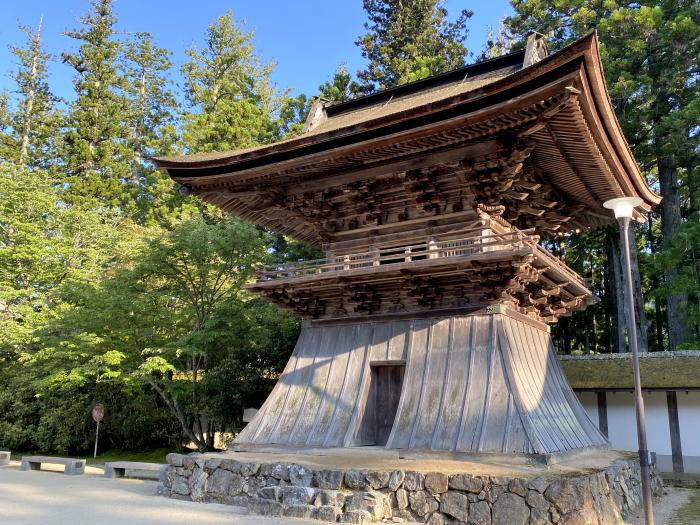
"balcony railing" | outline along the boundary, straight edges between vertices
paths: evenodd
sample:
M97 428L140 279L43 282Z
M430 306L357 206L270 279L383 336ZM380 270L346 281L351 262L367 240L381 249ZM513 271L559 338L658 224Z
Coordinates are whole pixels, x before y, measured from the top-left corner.
M302 277L306 276L394 265L439 259L470 257L478 257L487 253L505 250L512 251L520 249L528 249L551 262L568 269L548 252L537 245L538 237L517 230L503 233L485 233L489 230L467 237L442 241L437 240L419 244L377 249L369 251L295 263L288 263L265 267L257 271L258 282ZM579 280L580 276L570 271Z

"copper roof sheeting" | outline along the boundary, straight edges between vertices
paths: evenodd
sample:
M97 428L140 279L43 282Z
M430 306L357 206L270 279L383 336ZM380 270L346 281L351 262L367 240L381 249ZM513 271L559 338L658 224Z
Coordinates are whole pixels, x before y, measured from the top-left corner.
M405 363L406 370L397 411L386 448L481 453L553 454L589 447L606 446L607 442L587 416L565 379L554 353L550 337L542 328L506 314L455 316L345 324L321 324L304 327L294 352L280 379L264 405L234 442L242 451L251 446L278 445L301 447L343 447L372 444L368 402L371 363Z

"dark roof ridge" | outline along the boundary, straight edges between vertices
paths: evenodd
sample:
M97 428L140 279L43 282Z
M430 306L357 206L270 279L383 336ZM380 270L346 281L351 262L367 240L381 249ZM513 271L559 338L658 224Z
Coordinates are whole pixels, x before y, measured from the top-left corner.
M430 87L435 87L468 78L473 75L479 75L518 65L522 66L525 54L525 48L508 54L467 65L442 73L382 90L346 101L332 103L324 107L329 117L335 115L377 103L384 99L389 99L393 97L402 96L420 91Z

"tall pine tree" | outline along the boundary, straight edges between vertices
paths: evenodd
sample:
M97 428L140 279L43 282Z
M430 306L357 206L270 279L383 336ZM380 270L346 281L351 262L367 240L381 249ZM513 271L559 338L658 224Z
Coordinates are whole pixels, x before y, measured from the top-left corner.
M153 156L173 154L177 147L177 114L179 107L169 76L172 65L169 51L156 45L149 33L137 33L125 43L123 69L125 83L124 92L128 108L127 119L127 141L130 153L129 191L138 205L138 214L134 217L140 224L154 219L162 223L168 222L171 209L177 205L180 199L175 195L172 180L157 170L151 160Z
M11 119L11 126L14 145L13 160L22 167L37 168L45 168L54 162L57 153L56 148L57 132L61 125L61 116L55 107L58 100L51 92L48 85L47 65L51 57L43 48L41 38L42 20L40 19L36 30L20 24L20 28L27 38L25 46L10 46L10 50L17 60L18 68L11 76L17 87L17 109Z
M119 60L123 46L116 37L115 25L116 21L111 0L92 0L92 10L79 20L84 26L65 34L81 43L77 53L62 53L63 61L75 70L74 86L77 96L70 108L66 137L65 161L74 202L84 199L96 199L103 207L116 208L129 204L129 200L125 194L123 184L131 175L131 157L127 140L128 105L123 94L125 80L119 71Z
M283 132L280 126L280 112L285 102L286 96L277 92L270 78L274 67L272 63L263 63L255 50L253 42L254 34L237 25L230 10L209 26L205 47L201 50L194 47L187 51L189 59L182 67L182 74L185 80L185 98L192 110L184 116L183 140L190 153L217 151L245 148L278 140Z

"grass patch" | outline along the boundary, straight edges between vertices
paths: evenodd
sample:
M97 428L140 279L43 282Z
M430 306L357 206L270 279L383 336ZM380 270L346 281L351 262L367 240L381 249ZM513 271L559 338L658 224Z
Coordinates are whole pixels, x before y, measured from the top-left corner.
M700 524L700 490L693 490L687 503L677 511L669 521L670 524L677 525L696 525Z

